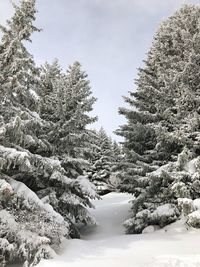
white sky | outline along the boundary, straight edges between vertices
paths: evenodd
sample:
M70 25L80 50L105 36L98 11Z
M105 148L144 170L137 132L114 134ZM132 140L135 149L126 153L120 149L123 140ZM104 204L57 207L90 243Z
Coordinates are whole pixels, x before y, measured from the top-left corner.
M29 46L29 50L35 57L36 61L40 64L58 58L64 69L67 69L68 65L77 59L82 65L84 70L88 73L94 95L98 98L94 111L98 116L99 120L95 127L103 126L110 135L119 125L124 123L124 118L118 114L118 106L125 106L121 95L127 95L127 91L135 89L134 80L137 76L137 68L141 67L143 59L150 46L153 35L159 24L162 20L171 14L184 3L200 3L200 0L192 0L188 1L176 0L37 0L37 7L38 11L36 24L39 28L43 28L43 32L34 34L32 39L33 43ZM10 0L0 0L0 23L5 23L5 20L10 17L13 11Z

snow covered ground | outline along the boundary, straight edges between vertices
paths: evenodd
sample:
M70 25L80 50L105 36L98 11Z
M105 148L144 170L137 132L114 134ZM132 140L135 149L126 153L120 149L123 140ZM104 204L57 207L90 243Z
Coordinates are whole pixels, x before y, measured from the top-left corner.
M97 227L88 227L82 230L82 240L68 240L64 245L62 253L53 260L43 260L37 267L200 267L200 231L192 229L188 230L183 226L183 221L180 221L156 232L140 235L124 235L122 223L127 216L130 205L129 201L133 197L127 194L115 193L111 193L103 197L103 200L97 200L93 202L97 209L91 211L98 221Z

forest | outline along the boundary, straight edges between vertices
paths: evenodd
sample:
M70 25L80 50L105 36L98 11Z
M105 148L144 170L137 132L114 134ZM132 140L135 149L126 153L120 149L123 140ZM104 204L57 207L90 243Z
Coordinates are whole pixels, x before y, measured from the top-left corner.
M94 129L93 124L99 117L91 115L95 102L99 100L94 97L89 78L81 63L76 61L64 69L56 58L53 62L47 62L40 66L36 64L34 57L27 49L26 44L31 41L32 33L42 31L34 25L37 14L35 0L21 0L19 4L14 6L14 13L5 26L0 26L2 34L0 44L0 266L4 267L8 264L19 263L26 267L36 266L42 259L55 258L62 246L64 240L78 239L82 237L81 229L97 224L96 219L90 211L96 201L101 201L108 194L128 194L131 205L129 214L123 218L124 233L131 236L156 231L184 219L184 227L188 229L200 228L200 18L200 5L185 5L168 18L162 22L155 34L149 51L145 58L143 67L139 68L136 82L136 90L130 90L124 98L124 107L119 107L119 116L126 117L126 123L115 129L115 134L121 137L122 141L118 142L111 138L104 128Z

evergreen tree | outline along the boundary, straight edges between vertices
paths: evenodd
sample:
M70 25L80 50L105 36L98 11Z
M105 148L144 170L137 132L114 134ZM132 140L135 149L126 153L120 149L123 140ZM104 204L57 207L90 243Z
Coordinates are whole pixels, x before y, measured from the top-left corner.
M37 110L38 102L37 90L38 84L38 70L35 65L33 58L28 52L23 43L23 41L31 41L30 37L33 32L39 31L33 24L35 17L36 10L35 7L35 1L21 1L21 6L14 6L16 11L14 15L7 23L7 27L0 26L0 28L3 33L0 46L0 71L1 69L0 78L0 97L1 105L0 110L1 116L3 113L7 121L14 110L18 107L23 108L28 108L32 110ZM5 115L7 112L7 118Z
M115 162L119 162L121 158L122 154L122 149L118 142L114 140L112 143L112 149L114 160Z
M94 140L95 144L95 149L93 152L94 157L91 160L92 165L89 173L89 177L92 182L96 185L97 191L100 194L104 194L112 191L116 189L112 186L110 179L114 168L116 163L120 156L120 151L119 147L116 142L113 142L111 138L107 135L106 131L101 127L99 131L95 131L96 135ZM115 154L118 153L118 155Z
M125 154L124 154L122 146L118 142L114 140L113 142L112 140L112 163L111 174L109 180L109 181L114 188L117 191L121 189L121 167L124 163L125 158Z
M42 89L41 92L41 100L40 115L44 120L55 123L59 120L59 116L58 103L58 85L65 82L63 80L62 70L57 59L55 60L54 60L52 64L47 63L43 66L41 68L40 76Z
M63 72L57 61L54 61L52 65L47 64L42 68L41 81L42 79L43 93L41 103L40 115L49 122L49 131L47 137L48 142L53 146L53 155L59 159L62 167L65 171L67 176L78 180L74 183L80 186L79 176L84 174L84 169L87 169L89 163L85 160L88 148L90 131L86 128L88 124L93 122L97 119L91 117L87 114L92 110L92 106L96 99L91 96L91 90L85 72L80 71L80 63L76 62L70 69L66 76ZM74 198L74 202L70 203L70 208L68 202L70 198L69 193L64 197L65 192L61 190L60 191L56 198L52 198L52 206L55 201L59 203L59 211L64 217L66 213L69 213L69 207L72 212L76 214L75 218L79 221L85 222L90 221L89 217L85 209ZM83 201L87 205L89 204L87 196L82 195ZM49 193L49 189L40 190L41 195ZM79 218L79 213L81 213L83 218ZM81 192L75 190L75 193L80 194Z
M97 117L91 117L89 114L96 99L91 95L92 93L87 78L87 74L81 70L81 65L77 62L70 66L67 74L64 73L56 61L51 65L47 64L43 69L41 77L43 88L43 92L41 108L41 112L40 114L42 118L46 118L51 125L49 130L48 139L55 149L54 155L63 158L62 163L68 170L68 175L73 176L79 174L83 174L84 169L88 169L88 164L87 160L91 155L90 147L91 131L86 127L90 124L96 121Z
M59 114L57 107L62 107L63 95L59 93L63 90L60 71L56 75L56 82L53 86L58 92L55 105L51 109L46 111L44 107L51 103L51 99L45 102L45 86L32 57L23 45L23 41L30 41L31 33L36 29L33 25L35 18L35 0L22 0L19 6L15 6L15 14L8 22L6 27L2 27L3 35L0 47L0 68L1 72L0 81L1 98L0 119L0 237L0 252L3 258L2 264L6 262L20 261L26 266L36 265L41 258L52 257L64 237L79 237L77 223L93 223L94 219L88 214L87 207L92 207L90 199L97 197L93 186L77 169L75 163L70 169L66 163L70 161L64 155L64 147L61 152L51 136L50 129L56 133L56 127L61 127L64 122L63 113ZM52 111L55 111L55 119ZM63 140L57 139L58 143Z
M169 162L174 162L178 159L179 155L184 149L194 156L199 156L199 91L199 49L198 44L200 36L199 20L200 14L200 9L198 6L186 5L165 21L161 25L154 38L153 43L148 55L144 68L139 69L138 79L136 80L137 88L136 92L130 92L129 97L125 97L125 101L131 105L130 109L121 108L119 113L125 116L128 122L116 132L125 138L123 146L126 155L125 160L121 167L121 190L130 192L134 194L136 198L133 210L133 218L126 225L128 232L137 233L142 231L144 227L154 222L158 225L158 220L150 220L151 216L160 204L170 204L177 205L177 196L172 196L172 193L167 194L165 188L169 187L174 178L170 178L168 185L166 175L158 175L160 178L158 189L162 197L158 197L156 187L153 171ZM174 206L176 210L174 218L166 221L162 225L169 223L181 215ZM167 172L171 171L171 167L167 165ZM175 162L172 168L178 169ZM146 220L146 225L142 224Z
M92 111L96 98L93 97L91 92L90 83L85 72L81 70L81 66L79 62L76 62L72 65L71 65L67 71L64 87L58 92L60 101L59 104L59 112L60 116L59 125L60 130L58 134L58 143L55 134L53 134L56 143L59 149L62 153L66 153L68 156L75 157L85 158L89 152L87 148L89 143L89 136L90 132L87 128L90 124L95 122L97 119L97 117L92 117L89 113Z

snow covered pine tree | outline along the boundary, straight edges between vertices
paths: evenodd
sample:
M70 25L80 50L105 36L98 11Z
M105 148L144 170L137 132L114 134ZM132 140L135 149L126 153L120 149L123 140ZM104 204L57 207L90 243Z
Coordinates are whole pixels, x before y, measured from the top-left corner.
M125 97L125 101L130 104L131 109L120 108L120 114L125 116L128 121L126 125L121 126L117 133L124 137L124 147L126 158L121 170L121 190L133 193L135 197L132 209L132 217L124 223L128 233L141 233L148 225L157 225L161 227L179 219L184 210L191 214L187 214L186 221L191 225L200 226L198 206L193 204L193 200L200 198L200 171L199 167L200 141L200 76L199 57L200 49L199 45L200 39L200 6L186 5L161 24L155 36L144 67L139 70L139 76L136 81L137 87L136 92L130 92L130 97Z
M51 65L46 63L41 74L42 85L43 89L42 94L40 114L41 118L45 119L49 124L48 133L46 137L48 141L53 147L53 155L59 159L68 177L78 178L78 177L83 179L84 169L87 168L89 163L85 160L85 156L88 152L89 135L90 131L85 127L97 119L86 114L91 111L95 98L90 96L91 92L88 79L86 80L87 75L80 70L81 65L76 61L67 74L64 74L56 59ZM86 210L83 205L79 205L81 191L76 193L80 196L79 197L73 196L75 198L70 199L70 195L60 191L61 195L58 199L62 200L59 206L59 212L64 216L71 210L76 214L75 218L79 221L86 222L89 218ZM83 204L88 205L88 196L82 192L82 198ZM48 188L39 192L43 198L43 194L47 194ZM69 206L68 203L69 199L71 201Z
M95 185L99 194L102 195L112 191L116 191L115 184L115 182L116 184L114 172L115 166L120 158L121 154L121 151L119 146L117 142L115 141L113 142L111 138L107 135L106 131L101 127L99 131L93 131L93 146L94 150L92 154L94 156L90 159L91 163L91 167L89 170L89 178Z
M54 120L44 115L43 108L44 83L39 70L35 65L34 59L29 53L24 45L24 41L30 41L31 34L38 30L33 24L35 17L35 0L21 0L19 6L14 6L15 12L13 16L7 23L6 27L0 26L3 33L0 45L0 254L1 266L13 262L21 262L26 266L35 266L41 258L48 258L54 255L64 237L78 236L77 223L95 222L88 213L86 207L91 206L90 199L97 197L93 186L82 174L81 165L78 172L76 165L69 155L65 155L65 151L60 150L63 136L56 135L59 146L52 139L51 131L63 132L64 118ZM55 84L56 90L60 93L60 80ZM82 115L80 109L76 106L73 112ZM59 106L63 99L58 98ZM90 110L86 104L86 112ZM68 167L69 160L71 165ZM49 113L49 117L53 114Z
M52 90L49 94L49 88L48 84L43 86L45 87L45 94L49 96L47 99L51 98L45 106L49 109L51 104L52 112L41 112L41 116L43 117L53 113L54 118L46 118L49 120L55 122L55 129L50 133L51 137L51 142L55 143L57 148L57 153L65 154L73 158L87 158L87 156L90 152L88 148L89 146L90 132L87 128L87 126L96 121L98 117L92 117L87 114L93 110L92 106L97 99L90 95L92 94L87 75L84 71L81 70L81 65L78 61L68 68L66 75L59 68L58 63L56 60L51 67L47 65L43 79L52 83ZM57 68L58 77L54 77L49 71L54 68L55 73ZM57 130L59 126L59 132Z

